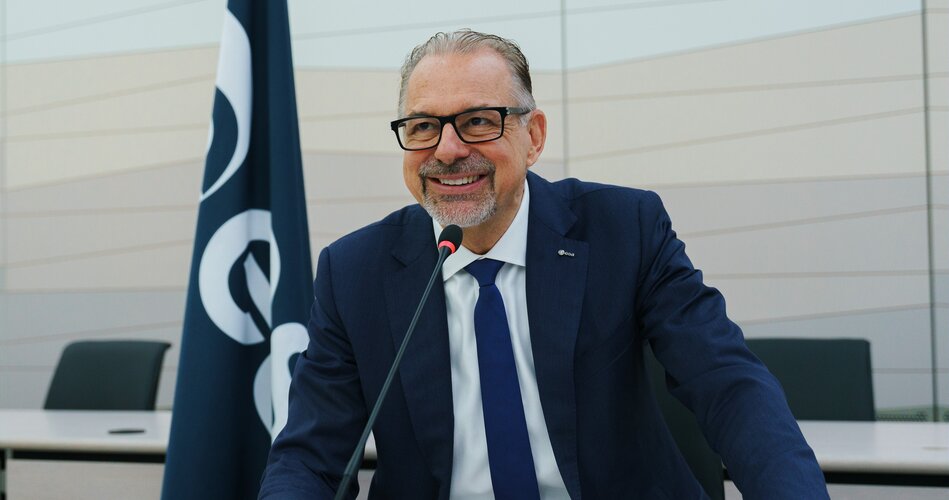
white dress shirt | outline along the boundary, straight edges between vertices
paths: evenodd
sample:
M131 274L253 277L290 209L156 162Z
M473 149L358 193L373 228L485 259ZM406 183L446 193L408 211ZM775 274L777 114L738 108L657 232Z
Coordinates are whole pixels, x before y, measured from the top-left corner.
M480 387L479 367L474 325L474 310L478 295L479 286L476 279L463 269L476 259L487 258L505 262L494 281L504 301L511 336L513 350L535 469L542 500L570 499L554 457L539 395L531 347L525 287L529 192L525 179L523 199L514 220L503 236L487 254L478 256L463 246L446 260L442 270L447 309L454 419L454 449L450 499L455 500L486 500L494 498L490 474ZM442 229L435 221L434 230L436 239Z

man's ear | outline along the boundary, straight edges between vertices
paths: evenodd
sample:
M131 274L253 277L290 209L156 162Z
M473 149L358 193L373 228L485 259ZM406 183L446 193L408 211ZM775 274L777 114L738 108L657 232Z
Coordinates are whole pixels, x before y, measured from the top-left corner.
M535 109L531 114L530 120L528 124L528 131L530 139L530 146L527 157L527 165L531 166L536 163L545 146L547 131L547 123L546 116L543 111L539 109Z

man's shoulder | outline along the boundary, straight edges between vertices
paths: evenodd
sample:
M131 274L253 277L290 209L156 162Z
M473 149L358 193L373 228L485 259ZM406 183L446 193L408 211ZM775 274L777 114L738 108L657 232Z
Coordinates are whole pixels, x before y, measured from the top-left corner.
M633 208L643 208L650 211L661 207L661 200L655 192L637 188L601 183L580 180L575 178L567 178L562 180L550 182L538 177L539 181L547 186L552 193L559 197L569 206L574 209L594 209L614 210L626 207Z
M424 220L428 217L424 210L417 204L412 204L404 207L391 213L384 218L355 230L339 238L327 247L332 253L337 253L361 255L373 249L381 249L386 252L401 236L408 225L424 225Z

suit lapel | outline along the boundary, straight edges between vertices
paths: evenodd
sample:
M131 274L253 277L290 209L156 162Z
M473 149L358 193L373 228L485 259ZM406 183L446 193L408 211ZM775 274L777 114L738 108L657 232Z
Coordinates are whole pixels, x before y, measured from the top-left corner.
M440 497L447 498L452 467L453 417L450 358L444 289L439 275L434 284L427 302L421 313L415 330L405 351L398 375L406 401L414 432L428 465L441 487ZM386 284L386 300L394 348L397 353L437 259L431 220L419 210L406 227L401 240L393 249L393 255L403 267L387 277Z
M526 276L526 291L532 350L539 393L554 454L566 487L572 498L580 498L580 490L577 454L576 404L574 378L574 354L585 287L588 258L587 243L564 236L577 219L561 197L552 191L548 183L535 175L528 174L531 203L529 215Z

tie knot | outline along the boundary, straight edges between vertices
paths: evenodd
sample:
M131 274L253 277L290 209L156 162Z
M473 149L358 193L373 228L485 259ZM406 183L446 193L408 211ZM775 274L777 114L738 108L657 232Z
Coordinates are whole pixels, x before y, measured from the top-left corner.
M493 285L497 274L504 262L491 259L480 259L472 262L464 268L470 274L475 277L481 287Z

